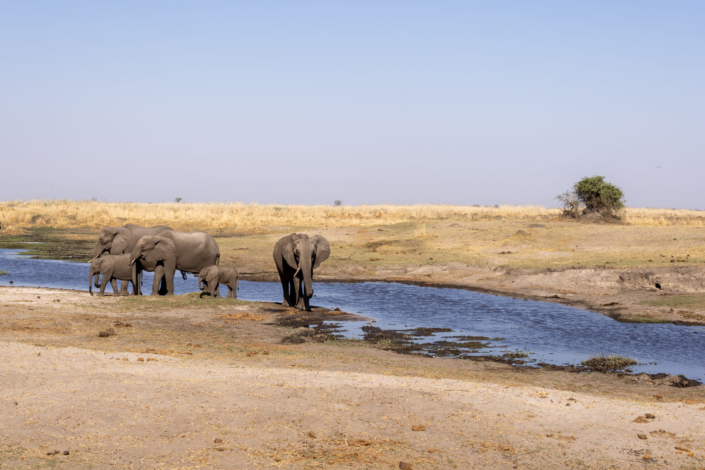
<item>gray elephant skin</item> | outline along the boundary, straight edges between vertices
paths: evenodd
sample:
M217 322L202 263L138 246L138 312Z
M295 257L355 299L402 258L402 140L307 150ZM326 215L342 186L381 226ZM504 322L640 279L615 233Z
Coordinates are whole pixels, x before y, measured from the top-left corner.
M159 281L164 277L166 281L166 295L174 295L174 277L176 270L180 270L185 280L185 273L199 274L202 269L210 266L219 264L220 254L219 247L212 236L204 232L196 232L186 233L170 231L166 231L158 235L145 236L140 239L130 255L130 264L139 263L142 268L146 270L153 269L155 273L152 291L151 295L157 295L159 291Z
M93 250L92 255L94 259L103 253L108 252L113 255L131 253L141 237L146 236L159 234L166 231L173 231L173 229L167 226L159 225L151 227L143 227L133 224L127 224L121 227L106 227L102 229Z
M310 237L305 234L299 234L293 233L282 238L276 243L273 254L275 263L278 271L282 286L284 299L283 305L310 311L309 299L313 296L312 282L314 269L318 268L330 255L330 247L328 242L324 237L317 235Z
M199 274L199 290L202 290L201 298L205 293L209 293L211 297L215 298L220 296L219 289L219 285L224 283L228 288L228 293L225 298L237 299L237 290L239 286L239 273L234 267L228 266L217 266L215 265L202 269Z
M141 275L136 264L130 264L130 254L123 254L121 255L106 255L96 259L91 262L89 273L89 292L92 296L93 278L95 277L94 284L96 288L100 287L99 295L103 295L108 283L112 284L113 292L118 295L128 295L127 287L129 282L133 282L133 294L137 295L138 290L139 280ZM116 280L120 280L122 285L119 292L117 288ZM102 283L99 279L102 274Z

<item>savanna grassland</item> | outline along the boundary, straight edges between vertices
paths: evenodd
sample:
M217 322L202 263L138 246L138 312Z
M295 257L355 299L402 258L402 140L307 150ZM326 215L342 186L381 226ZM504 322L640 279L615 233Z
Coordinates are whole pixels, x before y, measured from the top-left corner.
M368 321L353 314L317 308L305 313L274 304L225 299L202 299L195 294L171 297L90 297L87 292L0 286L0 468L244 468L450 469L455 468L699 468L705 466L705 396L702 387L675 387L672 378L513 367L503 363L399 355L385 343L336 338L313 328L319 321ZM205 230L217 239L224 264L234 264L247 279L276 280L271 251L276 240L291 232L322 233L331 243L331 256L315 273L315 281L394 281L471 289L595 309L622 321L705 324L704 250L705 230L701 211L628 209L619 223L562 219L560 210L531 206L469 207L443 206L292 206L229 204L141 204L58 201L0 202L0 248L22 248L39 257L86 261L101 227L134 223L146 226L165 224L182 231Z
M236 265L246 278L275 280L276 276L270 253L277 238L292 232L321 233L332 243L331 256L315 275L320 280L389 280L464 287L589 307L629 321L670 321L690 323L705 321L705 305L700 296L705 290L700 270L705 262L705 213L700 211L627 208L618 223L561 218L561 210L534 206L456 206L434 205L398 206L291 206L232 203L216 204L165 203L161 204L109 203L94 201L34 201L0 202L0 221L3 235L0 246L27 247L17 242L28 240L49 242L32 247L38 256L75 260L88 259L88 251L101 227L133 223L145 226L164 224L182 231L204 230L215 236L221 250L223 263Z

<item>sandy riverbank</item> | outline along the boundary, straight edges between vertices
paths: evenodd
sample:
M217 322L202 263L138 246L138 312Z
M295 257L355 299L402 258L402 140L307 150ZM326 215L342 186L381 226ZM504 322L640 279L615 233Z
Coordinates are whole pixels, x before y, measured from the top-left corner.
M187 296L165 299L96 298L80 292L45 289L0 288L0 462L25 469L53 465L57 468L278 468L399 468L399 462L408 462L416 469L477 468L642 468L646 462L653 468L698 468L705 465L705 396L702 387L682 389L609 375L517 370L506 365L403 356L352 341L282 345L282 339L296 331L279 325L276 320L301 315L276 304L230 301L193 303ZM349 314L319 310L312 315L341 319ZM113 328L117 335L100 339L98 331Z

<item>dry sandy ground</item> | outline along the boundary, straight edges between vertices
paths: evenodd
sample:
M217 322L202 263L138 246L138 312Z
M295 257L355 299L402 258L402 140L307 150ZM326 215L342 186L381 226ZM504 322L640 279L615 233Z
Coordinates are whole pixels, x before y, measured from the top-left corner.
M479 372L475 379L459 380L387 375L393 369L378 366L375 373L334 369L336 349L322 346L304 371L300 359L309 345L271 346L266 356L261 343L257 363L248 354L180 356L129 351L111 338L96 338L93 330L103 319L88 308L107 309L122 300L113 298L99 299L71 291L15 288L2 290L0 316L0 468L345 468L360 469L399 468L402 461L414 469L517 468L705 468L705 406L700 403L662 403L642 398L627 399L524 385L483 382L492 372L468 361L438 360L410 358L383 351L361 356L371 363L389 356L390 361L427 364L425 371L456 365ZM120 331L116 341L126 341L143 330L156 339L146 322L161 318L183 323L215 317L209 309L154 313L138 309L127 312L108 311L109 318L129 318L134 327ZM271 327L259 322L233 322L223 327L203 327L202 338L227 330L253 337ZM63 333L47 336L41 326L47 317L56 319L50 326ZM279 337L262 335L258 341L279 341ZM231 309L255 311L256 304ZM671 387L653 388L658 393Z
M46 348L5 341L0 344L0 406L3 467L35 467L52 460L60 468L102 468L114 465L124 468L397 468L402 460L418 468L644 468L694 468L702 464L705 452L705 410L692 405L627 402L529 387L508 387L464 381L393 377L354 373L316 372L187 361L146 354L94 352L76 348ZM648 412L656 417L641 424L633 421ZM55 450L71 452L67 455L45 455ZM414 425L426 425L425 431L412 431ZM136 362L139 357L159 360Z

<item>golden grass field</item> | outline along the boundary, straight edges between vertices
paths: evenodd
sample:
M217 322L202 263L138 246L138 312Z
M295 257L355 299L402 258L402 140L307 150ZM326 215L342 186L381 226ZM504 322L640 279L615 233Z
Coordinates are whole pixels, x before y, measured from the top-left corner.
M366 226L381 226L422 219L465 218L471 219L532 220L559 217L562 211L556 208L546 208L539 205L512 206L396 205L324 206L224 203L110 203L95 201L41 200L19 201L0 202L0 222L5 230L11 231L29 227L74 228L80 227L95 228L133 223L146 226L161 224L169 225L176 229L198 229L206 231L216 229L255 229L261 227L283 226L312 228ZM689 210L627 208L624 212L623 222L633 225L660 226L684 225L689 226L705 226L705 212Z

